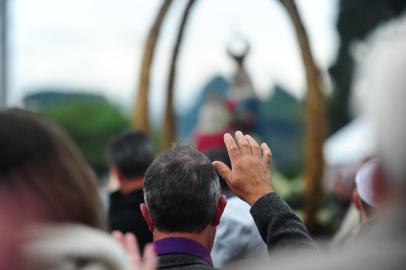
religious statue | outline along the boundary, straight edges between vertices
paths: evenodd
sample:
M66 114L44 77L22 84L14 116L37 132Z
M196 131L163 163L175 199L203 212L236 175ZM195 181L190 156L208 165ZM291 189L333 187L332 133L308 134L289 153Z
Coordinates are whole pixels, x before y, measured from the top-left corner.
M258 101L256 93L250 77L245 68L244 62L250 50L249 42L243 41L244 48L238 52L229 48L226 49L228 55L232 57L236 64L236 69L232 77L229 89L226 96L226 101L212 92L206 95L206 99L204 104L200 110L198 120L197 127L195 133L195 141L198 149L202 151L224 147L223 136L224 132L232 132L236 130L240 130L246 133L255 133L255 129L258 107Z

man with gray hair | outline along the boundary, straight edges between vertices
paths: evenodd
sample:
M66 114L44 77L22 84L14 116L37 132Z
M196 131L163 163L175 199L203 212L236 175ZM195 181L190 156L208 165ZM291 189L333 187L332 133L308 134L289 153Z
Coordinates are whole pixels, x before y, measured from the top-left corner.
M159 268L209 269L213 267L210 252L217 227L226 204L226 199L221 194L218 176L209 159L191 146L181 145L175 145L172 149L156 158L146 172L144 187L145 204L141 204L141 211L153 235L155 251L160 258Z
M237 131L235 142L229 133L225 135L225 142L229 151L233 168L232 176L227 174L226 164L217 161L211 162L207 157L190 146L177 145L167 152L157 157L146 171L144 187L145 204L141 204L141 211L153 235L155 250L160 259L159 268L180 269L212 269L213 265L210 254L217 227L226 204L226 199L221 193L218 177L215 168L224 176L235 181L260 181L257 186L248 189L249 197L259 199L257 203L252 199L247 202L252 205L251 212L259 218L268 214L263 212L269 204L279 210L274 217L274 223L267 239L271 244L270 248L290 248L313 247L313 243L301 221L278 195L272 192L271 183L272 179L269 170L271 162L271 152L266 144L259 145L249 136ZM242 151L236 150L237 142ZM234 190L240 196L242 194ZM267 228L259 228L262 231Z

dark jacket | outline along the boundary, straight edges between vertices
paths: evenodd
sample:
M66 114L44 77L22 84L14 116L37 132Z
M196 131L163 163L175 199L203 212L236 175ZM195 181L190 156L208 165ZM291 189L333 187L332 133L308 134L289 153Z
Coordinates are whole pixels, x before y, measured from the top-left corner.
M306 228L302 222L283 199L276 193L272 192L259 199L251 208L250 212L253 217L261 236L267 245L270 252L277 250L296 249L300 249L304 248L312 250L317 250L315 245Z
M163 255L159 256L159 265L158 269L172 269L195 270L199 270L216 269L213 267L207 262L201 258L192 255L184 254L177 254L173 253L175 254L171 254Z
M283 199L281 199L277 193L269 193L261 198L254 204L250 210L261 236L268 246L269 252L280 250L304 248L312 250L317 250L307 230L304 225ZM159 269L215 269L202 259L191 255L176 253L159 256Z
M124 232L132 232L137 238L140 249L141 251L147 243L152 242L152 233L150 232L146 223L142 216L140 209L140 204L144 202L143 191L142 189L128 194L123 194L119 191L110 194L110 204L108 216L109 229L112 231L117 230Z

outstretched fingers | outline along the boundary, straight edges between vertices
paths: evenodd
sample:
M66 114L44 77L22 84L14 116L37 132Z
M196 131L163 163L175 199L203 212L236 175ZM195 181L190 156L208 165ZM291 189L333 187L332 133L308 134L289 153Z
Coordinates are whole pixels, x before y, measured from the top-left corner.
M262 143L261 145L262 153L262 158L267 165L270 166L272 162L272 154L271 150L266 143Z
M255 156L261 156L261 149L257 142L249 135L245 135L245 136L247 139L251 147L252 154Z
M130 260L131 264L133 270L153 270L157 269L158 264L158 260L152 244L145 245L144 254L144 260L141 259L141 255L138 246L137 239L132 233L128 233L124 234L119 231L113 231L112 234L113 238L123 247Z
M132 233L126 233L124 236L123 243L124 247L129 255L131 260L131 263L134 265L139 265L141 262L140 252L139 250L137 241L135 237Z
M144 263L142 267L142 270L153 270L157 269L158 265L158 260L154 250L153 244L147 244L144 249Z
M121 245L123 246L123 234L119 231L116 230L111 233L112 236L115 240L117 242Z
M227 132L224 136L224 142L227 149L228 154L230 158L231 163L233 164L233 162L241 156L241 153L239 148L236 142L232 136L228 133Z
M238 131L235 133L235 137L238 143L238 145L240 149L243 154L248 155L252 154L251 146L249 141L245 135L240 131Z

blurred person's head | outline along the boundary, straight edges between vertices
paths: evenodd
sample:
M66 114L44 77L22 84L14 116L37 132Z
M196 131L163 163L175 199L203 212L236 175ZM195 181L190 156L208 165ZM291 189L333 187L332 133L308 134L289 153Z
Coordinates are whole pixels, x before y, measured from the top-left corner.
M363 164L357 172L355 178L355 187L353 191L352 199L354 204L359 211L361 220L362 224L363 223L367 222L369 218L371 218L378 207L379 201L380 190L379 189L380 186L378 181L381 181L378 177L379 171L379 167L377 159L371 159Z
M108 147L108 159L111 172L119 181L120 187L123 192L129 192L140 189L143 187L144 174L154 158L154 151L153 146L146 134L140 131L129 131L122 133L113 138Z
M0 110L0 192L8 195L9 201L13 201L15 210L22 216L35 216L35 222L61 222L78 223L99 228L103 228L103 218L101 202L98 193L96 179L91 169L68 138L63 133L60 129L42 117L34 113L17 109Z
M207 249L211 249L216 229L227 201L222 197L218 177L216 171L207 157L190 146L180 145L176 145L171 150L158 156L152 163L146 172L144 189L145 199L145 204L141 204L141 209L155 240L171 236L177 236L188 237L203 244Z
M386 194L386 201L391 202L405 199L406 187L406 108L405 104L406 96L406 78L405 74L406 66L406 17L389 22L374 32L370 37L367 43L357 52L363 52L363 54L358 54L359 58L358 72L355 80L354 89L363 96L364 108L368 115L374 122L377 134L378 145L377 154L379 160L382 164L382 185Z

